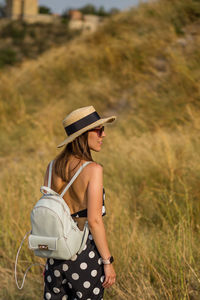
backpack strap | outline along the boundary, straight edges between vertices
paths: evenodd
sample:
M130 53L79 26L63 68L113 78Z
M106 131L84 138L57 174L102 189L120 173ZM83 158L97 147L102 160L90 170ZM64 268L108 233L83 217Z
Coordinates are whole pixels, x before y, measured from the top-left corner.
M72 184L81 172L85 166L86 166L93 161L87 161L89 162L85 162L78 170L67 185L60 195L62 198L68 189Z
M15 272L14 270L16 284L19 290L21 290L23 288L25 281L25 280L27 273L32 266L37 265L45 266L44 264L38 263L34 263L29 266L26 270L23 278L21 286L19 286L17 276L17 269L18 257L22 246L26 238L30 233L31 235L31 230L27 232L26 233L23 239L22 240L22 241L19 248L18 249L15 262Z
M54 160L53 159L50 163L49 168L48 181L48 187L51 188L52 174L52 168Z

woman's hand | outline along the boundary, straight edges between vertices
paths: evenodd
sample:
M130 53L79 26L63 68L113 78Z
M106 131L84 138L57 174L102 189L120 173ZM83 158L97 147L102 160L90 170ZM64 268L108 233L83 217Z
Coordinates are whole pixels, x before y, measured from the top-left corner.
M109 265L104 265L105 280L104 281L102 285L105 288L107 288L111 286L115 283L116 278L116 274L114 268L112 264L107 264Z

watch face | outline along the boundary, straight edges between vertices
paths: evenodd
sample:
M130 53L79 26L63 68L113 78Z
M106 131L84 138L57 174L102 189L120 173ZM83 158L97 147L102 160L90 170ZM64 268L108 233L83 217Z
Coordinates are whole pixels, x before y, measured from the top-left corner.
M110 258L110 263L113 263L114 261L114 259L112 255Z

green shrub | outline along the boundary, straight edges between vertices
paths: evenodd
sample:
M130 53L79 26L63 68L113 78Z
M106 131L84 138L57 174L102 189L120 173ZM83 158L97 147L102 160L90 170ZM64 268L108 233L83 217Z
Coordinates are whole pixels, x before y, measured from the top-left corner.
M20 41L24 40L26 33L26 27L25 23L20 24L16 22L10 22L10 23L6 25L3 29L2 33L1 34L3 38L5 38L9 37L13 39L14 40Z
M12 65L17 62L17 57L16 53L13 49L9 48L4 48L6 49L0 49L0 68L4 67L6 65Z

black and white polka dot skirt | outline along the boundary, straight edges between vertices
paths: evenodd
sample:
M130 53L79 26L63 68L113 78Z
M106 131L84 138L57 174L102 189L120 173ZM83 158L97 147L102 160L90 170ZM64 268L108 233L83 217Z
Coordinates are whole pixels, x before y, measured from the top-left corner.
M80 300L78 299L87 300L103 300L104 289L102 286L104 279L104 271L102 261L100 255L90 233L87 242L83 250L80 254L75 255L71 260L65 260L47 259L44 275L44 299L47 300Z

